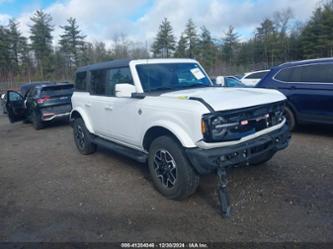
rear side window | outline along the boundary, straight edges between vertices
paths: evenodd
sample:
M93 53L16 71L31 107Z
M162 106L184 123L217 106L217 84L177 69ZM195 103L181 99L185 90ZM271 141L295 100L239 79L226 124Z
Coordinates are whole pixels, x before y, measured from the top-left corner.
M317 83L333 83L333 63L328 63L326 64L316 64L300 66L290 68L281 70L275 77L278 81L279 80L286 82L294 82Z
M105 95L106 93L106 82L107 70L103 69L104 70L97 70L91 71L90 90L92 95Z
M133 84L133 82L131 74L129 67L124 67L122 68L118 68L110 69L108 70L108 74L106 88L106 95L109 96L115 96L115 90L114 92L115 86L116 84L120 84L124 83Z
M87 91L87 72L80 72L76 74L75 85L75 89L78 91Z
M38 96L37 95L38 91L36 87L32 88L31 88L26 92L26 96L29 98Z
M246 79L261 79L269 72L257 72L259 73L254 73L249 75L244 78Z
M40 97L49 96L65 96L72 95L74 90L72 83L67 85L50 86L44 87L42 88L40 93Z

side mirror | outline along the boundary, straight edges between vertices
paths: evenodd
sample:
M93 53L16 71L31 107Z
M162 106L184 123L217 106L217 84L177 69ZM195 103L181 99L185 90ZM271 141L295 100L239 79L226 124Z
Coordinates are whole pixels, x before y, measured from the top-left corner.
M217 76L216 79L216 84L220 86L225 86L225 78L222 76Z
M116 84L115 87L115 93L116 97L128 97L128 98L132 96L133 95L131 94L136 92L136 87L134 85L126 83L121 83L123 84Z

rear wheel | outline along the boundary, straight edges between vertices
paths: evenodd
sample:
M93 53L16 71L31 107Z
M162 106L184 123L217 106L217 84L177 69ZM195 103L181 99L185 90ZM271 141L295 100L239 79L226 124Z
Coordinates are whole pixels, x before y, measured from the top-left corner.
M73 126L74 140L77 147L80 153L86 155L94 153L96 150L96 146L97 145L92 142L92 135L91 135L86 127L84 121L80 118L78 118L74 120Z
M33 113L32 111L32 121L33 127L37 130L42 129L44 126L44 124L42 120L41 119L40 115L38 114L34 111Z
M158 191L169 199L180 200L185 198L194 193L198 187L200 178L193 169L185 155L182 146L170 136L162 136L155 139L150 146L148 163L149 169L154 185Z
M296 125L296 121L295 116L293 112L290 108L286 106L285 109L285 114L288 126L290 131L294 130L294 129Z

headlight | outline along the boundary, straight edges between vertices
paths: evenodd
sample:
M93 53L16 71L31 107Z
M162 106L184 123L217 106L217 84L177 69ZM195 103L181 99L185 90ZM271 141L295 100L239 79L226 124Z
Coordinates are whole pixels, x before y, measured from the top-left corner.
M213 140L217 140L223 138L227 132L227 127L225 126L226 122L226 121L223 117L219 116L218 116L211 120L211 135Z
M202 130L202 133L204 137L205 141L212 142L221 141L225 138L228 133L228 130L232 127L238 126L239 122L228 122L223 116L219 115L208 115L203 117L201 126Z

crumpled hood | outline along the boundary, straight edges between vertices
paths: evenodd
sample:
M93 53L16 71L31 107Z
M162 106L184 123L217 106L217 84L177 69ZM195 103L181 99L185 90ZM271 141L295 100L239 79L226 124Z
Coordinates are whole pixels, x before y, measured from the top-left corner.
M207 87L205 88L197 88L172 92L165 93L161 95L163 97L185 99L192 97L196 97L201 98L211 106L215 111L219 111L236 109L254 106L271 103L282 101L286 99L284 95L278 91L274 90L263 89L253 88L235 88L213 87Z

